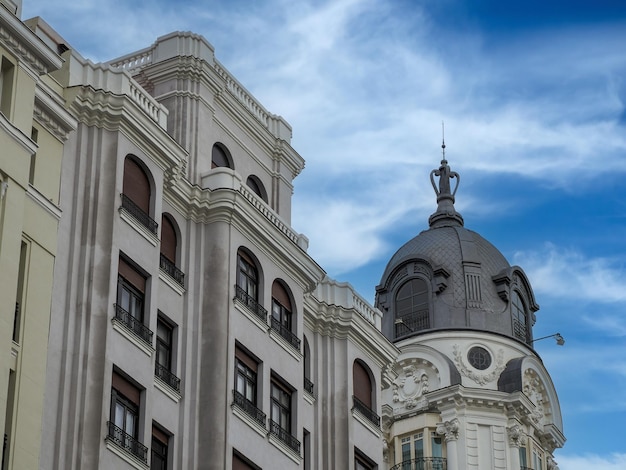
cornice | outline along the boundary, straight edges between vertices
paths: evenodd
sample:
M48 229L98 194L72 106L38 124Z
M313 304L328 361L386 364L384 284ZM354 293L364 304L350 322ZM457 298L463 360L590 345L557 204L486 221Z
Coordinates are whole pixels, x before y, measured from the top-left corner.
M63 63L63 59L51 49L32 31L14 15L10 13L7 9L0 7L0 39L5 47L18 57L33 70L40 75L59 69Z
M15 142L25 151L30 155L36 153L37 148L36 144L17 127L10 121L5 117L3 113L0 113L0 129L4 130L8 135L12 137Z
M47 85L40 81L35 90L34 119L56 138L62 143L67 140L69 132L76 129L77 125L77 121L58 99L53 98L52 92Z

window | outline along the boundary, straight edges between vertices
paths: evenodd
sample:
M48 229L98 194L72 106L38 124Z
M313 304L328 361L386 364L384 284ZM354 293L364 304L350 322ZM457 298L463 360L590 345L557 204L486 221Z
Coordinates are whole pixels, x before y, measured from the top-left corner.
M151 193L151 186L149 177L144 170L134 158L127 156L124 163L123 193L122 196L122 208L126 210L132 217L149 230L152 234L156 235L158 226L157 222L150 217Z
M443 438L435 432L427 428L422 431L401 438L401 463L397 468L401 470L425 469L434 470L444 470L446 467L446 460L443 456ZM423 437L430 435L430 442Z
M527 451L526 447L521 446L523 447L519 447L519 452L520 466L523 470L528 468L527 459Z
M407 335L417 331L429 328L430 324L429 319L429 292L427 282L422 279L416 278L410 280L403 284L397 292L395 300L395 336L399 337Z
M22 309L24 294L24 287L27 282L28 245L22 241L20 251L18 273L18 278L14 316L12 340L18 344L20 340Z
M130 265L125 259L120 257L119 259L118 278L118 286L116 310L116 319L132 332L145 342L152 344L152 332L143 324L144 318L144 298L145 294L146 278Z
M294 332L293 317L290 297L284 285L279 281L274 281L272 288L272 312L271 327L276 331L284 338L295 348L299 350L300 346L300 340Z
M314 384L311 379L311 357L309 344L306 337L304 337L303 357L304 361L304 387L305 391L312 395L314 394Z
M159 428L153 425L152 431L151 454L150 470L167 470L169 436Z
M249 188L258 196L267 203L268 201L267 193L264 186L258 177L252 175L247 178L246 183Z
M376 426L380 426L380 417L374 412L374 392L372 376L366 365L359 360L355 360L353 367L353 390L354 408L358 411L366 418Z
M303 429L303 462L304 470L311 470L311 464L310 433L305 429Z
M184 273L176 266L177 256L177 235L173 219L168 215L162 214L161 231L160 256L160 269L167 273L171 277L179 284L184 287Z
M211 168L224 167L234 169L230 155L229 151L227 149L224 145L220 143L215 143L212 149L212 164Z
M2 57L0 64L0 112L6 116L4 117L10 118L13 90L14 74L15 68L12 62L5 57Z
M237 273L236 298L246 305L249 309L265 322L267 321L267 311L259 303L259 291L260 279L257 265L250 255L242 249L239 249L237 259Z
M246 458L237 451L233 450L232 465L232 470L260 470L260 467L253 464L250 460Z
M36 156L36 153L31 155L29 174L29 183L34 185L35 181ZM31 132L31 140L36 143L38 142L38 130L34 127L32 127Z
M373 461L360 451L355 448L354 455L355 462L354 466L355 470L375 470L379 467Z
M513 330L515 337L527 343L529 342L529 335L527 321L527 315L525 305L518 292L514 291L512 292L511 311L513 323Z
M140 398L141 390L117 372L113 372L112 378L111 405L108 439L128 452L139 458L147 463L147 448L138 441L139 425L139 414Z
M537 449L533 449L532 454L532 458L533 470L543 470L543 453Z
M294 451L300 453L300 443L295 437L291 435L292 423L292 389L281 381L273 376L271 381L270 404L271 408L270 435L276 437Z
M180 391L180 379L174 375L172 366L173 364L173 352L174 326L170 323L160 314L157 320L156 358L155 365L155 376L160 379L176 391Z
M235 371L234 398L234 404L238 407L259 424L265 427L266 415L261 410L257 408L257 377L259 365L258 361L240 347L238 345L235 350Z

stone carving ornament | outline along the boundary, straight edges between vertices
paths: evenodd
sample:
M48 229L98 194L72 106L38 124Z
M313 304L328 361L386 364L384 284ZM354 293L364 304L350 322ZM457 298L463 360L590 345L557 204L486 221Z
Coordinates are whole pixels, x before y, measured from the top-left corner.
M407 365L402 368L402 373L396 378L392 384L393 394L393 401L403 403L406 408L410 409L415 407L419 398L429 391L429 381L428 376L423 369L418 369L413 365Z
M508 433L509 445L513 447L521 447L525 444L527 439L527 435L519 424L515 424L507 428Z
M532 369L527 369L524 373L524 379L523 392L531 401L535 406L535 407L531 414L531 419L536 423L540 423L543 419L545 414L544 403L543 386L540 379Z
M444 435L446 442L456 440L458 439L460 424L458 418L451 419L453 420L443 422L438 424L436 428L436 433L440 435Z
M502 349L498 350L496 360L491 364L491 372L483 373L475 369L465 362L465 354L463 354L459 345L454 345L454 361L460 373L480 385L484 385L497 379L505 368L503 357L504 353Z

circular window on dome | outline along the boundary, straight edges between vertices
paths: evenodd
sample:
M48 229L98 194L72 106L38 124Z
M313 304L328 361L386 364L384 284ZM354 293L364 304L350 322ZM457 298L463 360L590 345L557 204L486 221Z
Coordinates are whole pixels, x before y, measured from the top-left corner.
M492 361L491 356L487 350L479 346L475 346L470 349L468 353L468 360L471 365L475 368L479 370L485 370L490 366Z

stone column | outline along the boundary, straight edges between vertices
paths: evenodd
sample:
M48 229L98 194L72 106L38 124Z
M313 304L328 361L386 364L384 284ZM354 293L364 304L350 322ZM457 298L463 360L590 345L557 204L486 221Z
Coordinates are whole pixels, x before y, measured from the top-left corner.
M458 448L457 443L459 432L459 420L455 418L451 420L440 423L436 426L436 433L444 436L446 442L447 454L447 470L460 470L458 464Z
M507 428L507 432L509 444L510 456L510 468L515 469L520 469L521 464L520 459L519 448L525 443L526 439L525 433L522 429L518 424L515 424Z

